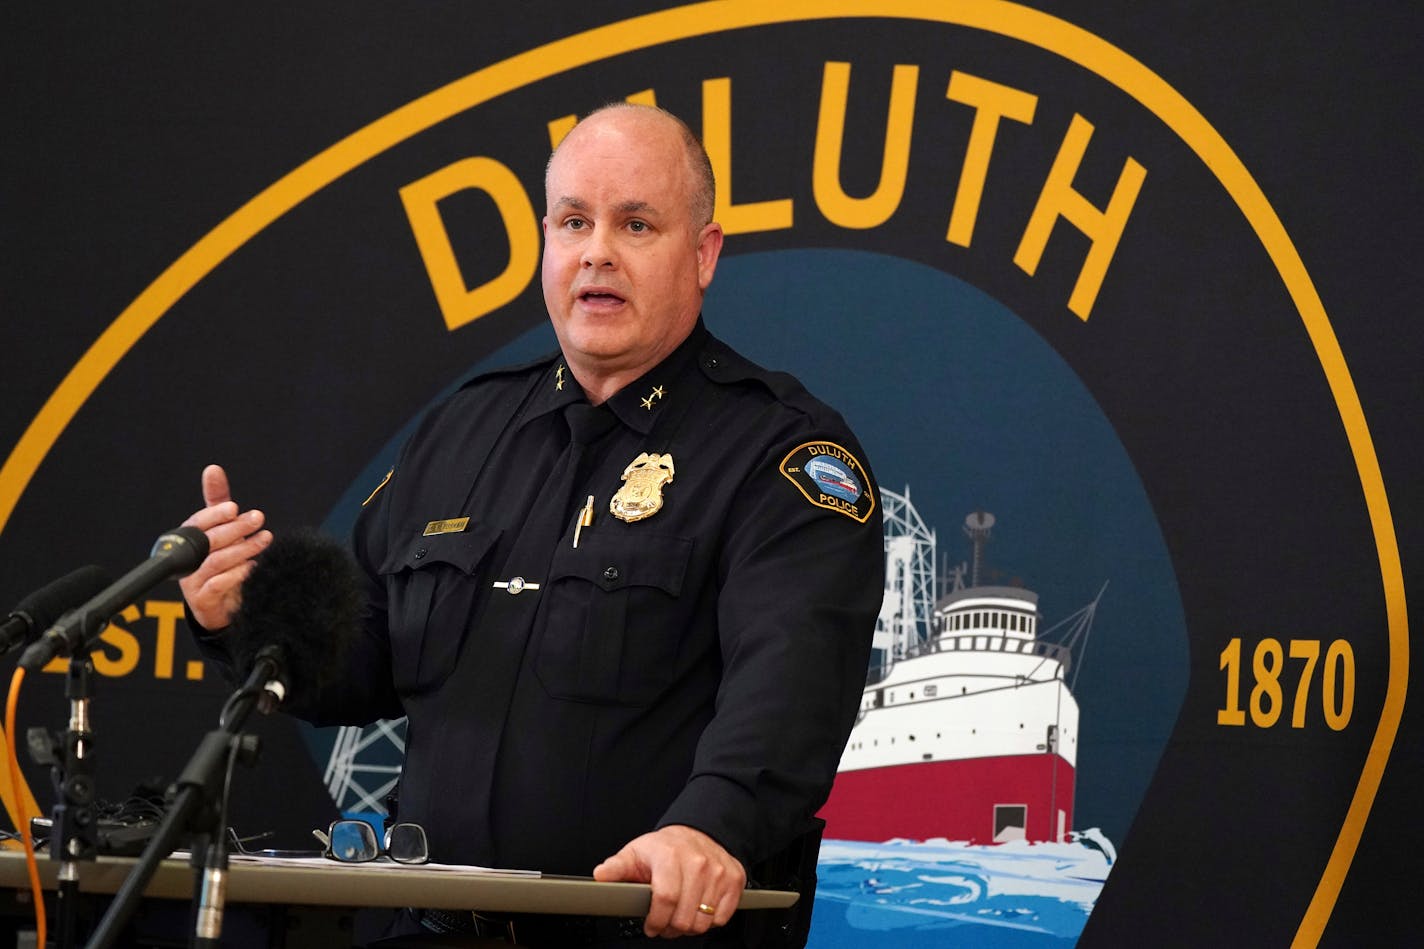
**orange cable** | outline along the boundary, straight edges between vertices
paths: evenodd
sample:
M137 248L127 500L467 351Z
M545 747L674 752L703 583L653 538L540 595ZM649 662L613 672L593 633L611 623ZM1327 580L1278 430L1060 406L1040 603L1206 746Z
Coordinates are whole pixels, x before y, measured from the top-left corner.
M44 947L47 941L46 915L43 890L40 881L30 824L22 809L17 829L24 847L36 918L37 946ZM18 699L25 672L24 668L16 667L6 703L5 720L5 731L10 737L15 735ZM12 787L18 788L22 786L16 743L13 739L7 743L7 758Z

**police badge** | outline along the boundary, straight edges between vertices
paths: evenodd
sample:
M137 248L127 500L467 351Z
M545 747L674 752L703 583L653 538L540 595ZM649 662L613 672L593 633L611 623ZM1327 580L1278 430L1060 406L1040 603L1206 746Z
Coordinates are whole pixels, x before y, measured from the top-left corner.
M625 483L610 500L609 511L619 519L630 523L650 517L661 509L663 500L661 492L663 485L672 483L674 475L674 462L671 454L645 453L639 454L625 469L621 477Z

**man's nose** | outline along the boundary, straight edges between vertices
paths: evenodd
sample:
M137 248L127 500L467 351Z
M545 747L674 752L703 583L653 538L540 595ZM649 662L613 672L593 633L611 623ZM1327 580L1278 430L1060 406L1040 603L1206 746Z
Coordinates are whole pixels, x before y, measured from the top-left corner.
M605 229L596 228L585 242L581 253L581 266L586 269L611 268L616 265L616 257L614 249Z

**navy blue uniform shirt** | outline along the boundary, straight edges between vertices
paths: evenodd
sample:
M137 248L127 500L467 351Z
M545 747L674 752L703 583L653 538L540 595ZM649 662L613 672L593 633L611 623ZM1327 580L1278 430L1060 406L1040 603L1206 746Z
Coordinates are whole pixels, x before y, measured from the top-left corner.
M400 791L400 818L426 827L434 860L584 874L632 838L666 824L689 824L714 838L750 869L804 832L827 795L859 704L883 582L883 542L878 498L861 449L841 418L788 376L757 368L699 325L663 363L594 408L558 357L476 378L430 412L356 522L352 547L369 581L369 613L364 635L335 687L296 710L317 723L356 723L407 715L407 751ZM635 513L660 502L656 512L628 521L610 512L610 501L624 490ZM623 477L644 453L658 457ZM591 495L592 523L579 527Z

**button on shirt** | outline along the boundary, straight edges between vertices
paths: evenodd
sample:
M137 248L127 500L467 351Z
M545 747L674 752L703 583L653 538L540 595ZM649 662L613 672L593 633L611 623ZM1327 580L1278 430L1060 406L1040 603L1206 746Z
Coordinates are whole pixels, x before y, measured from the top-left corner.
M710 335L701 325L660 365L595 408L557 358L478 377L429 414L402 452L392 478L366 505L354 530L353 549L369 580L369 618L346 675L299 711L320 724L408 716L407 755L400 787L400 818L426 827L434 860L585 874L632 838L666 824L686 824L706 832L750 867L802 833L827 794L859 702L883 583L883 541L877 503L860 518L815 502L781 467L799 447L824 440L864 459L845 422L788 376L759 369ZM622 521L608 510L626 469L642 452L672 456L671 481L660 485L661 508L640 520ZM426 536L427 524L466 517L464 529ZM589 494L595 498L591 523L578 527Z

